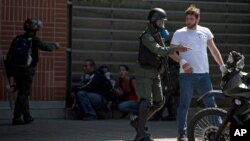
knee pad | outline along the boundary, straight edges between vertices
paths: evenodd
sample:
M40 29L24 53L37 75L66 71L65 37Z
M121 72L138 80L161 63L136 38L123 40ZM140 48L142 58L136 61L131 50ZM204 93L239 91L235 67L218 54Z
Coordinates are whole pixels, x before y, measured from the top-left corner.
M160 109L164 106L165 102L164 98L163 101L157 102L153 102L152 108L153 107L157 108L155 109Z
M162 100L157 102L153 102L152 108L155 109L160 109L164 106L165 102L165 98L164 96Z
M150 101L146 99L141 99L139 103L139 112L141 108L141 110L146 110L150 108L152 105Z
M162 101L158 102L153 102L153 105L151 106L147 116L148 120L149 119L158 111L163 107L165 102L164 103L164 98Z

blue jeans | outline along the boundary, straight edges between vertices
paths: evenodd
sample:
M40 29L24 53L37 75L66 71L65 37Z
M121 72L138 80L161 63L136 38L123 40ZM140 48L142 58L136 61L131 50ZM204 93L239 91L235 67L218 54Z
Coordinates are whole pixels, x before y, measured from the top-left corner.
M130 113L137 114L138 112L138 107L139 101L131 100L127 100L129 101L124 101L119 104L118 106L118 110L125 113Z
M181 73L179 77L180 91L180 102L178 110L178 133L181 134L186 134L187 124L187 120L188 110L192 99L193 91L195 90L201 95L202 95L211 90L212 90L212 84L208 73L193 74L189 74ZM214 97L210 97L203 99L203 102L206 107L216 107L216 103L215 102Z
M94 93L90 92L83 91L79 91L78 93L77 91L77 101L80 106L84 112L85 115L96 116L97 116L96 110L97 111L105 108L107 104L107 100L102 96L99 94Z

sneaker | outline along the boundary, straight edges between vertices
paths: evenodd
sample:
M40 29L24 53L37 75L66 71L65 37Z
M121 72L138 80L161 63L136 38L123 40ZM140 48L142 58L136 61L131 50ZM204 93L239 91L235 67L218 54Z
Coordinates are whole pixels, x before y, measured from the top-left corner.
M96 120L97 118L95 116L89 115L88 116L84 116L83 119L84 120L88 121L89 120Z
M185 134L180 134L178 137L177 141L188 141L188 140Z
M16 118L18 119L13 119L12 121L12 125L23 125L24 123L24 121L20 118Z

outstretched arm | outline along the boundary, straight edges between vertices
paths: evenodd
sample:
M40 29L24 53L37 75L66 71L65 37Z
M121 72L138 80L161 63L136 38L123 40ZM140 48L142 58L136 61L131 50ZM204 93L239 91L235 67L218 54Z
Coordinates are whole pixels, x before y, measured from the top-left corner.
M183 59L175 52L176 53L174 53L170 55L169 55L174 61L178 62L183 69L185 73L192 73L193 71L192 67L189 65L187 61ZM179 46L171 44L171 46L172 48L177 47Z
M40 49L44 51L52 51L56 50L59 46L59 44L57 43L46 43L39 38L37 37L36 36L33 40L33 44L34 42L36 46Z
M163 57L165 57L169 55L174 53L175 51L179 51L183 52L191 50L190 48L182 46L183 45L179 45L172 47L162 46L156 42L154 38L149 34L144 34L142 37L142 43L153 53L159 55Z

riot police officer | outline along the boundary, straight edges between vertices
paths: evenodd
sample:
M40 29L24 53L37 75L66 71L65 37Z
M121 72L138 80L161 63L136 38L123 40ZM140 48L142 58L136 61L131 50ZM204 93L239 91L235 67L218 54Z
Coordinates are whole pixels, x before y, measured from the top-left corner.
M13 70L10 74L14 79L18 93L15 103L14 112L14 116L12 120L12 124L15 125L28 124L34 120L30 113L28 98L30 94L32 82L33 77L35 73L35 69L37 65L39 57L39 52L38 54L39 49L46 51L54 51L59 47L59 43L47 43L43 42L40 38L36 36L37 31L43 26L42 21L38 19L34 18L29 18L25 20L23 26L24 34L16 36L13 40L7 55L7 63L10 68L7 70ZM25 64L20 64L24 62L20 60L24 60Z
M149 23L145 30L140 37L140 42L138 58L138 65L136 68L135 72L137 80L137 89L140 100L138 110L138 118L136 118L131 121L131 125L135 128L137 134L134 140L137 141L151 141L150 134L145 132L146 127L145 126L148 119L164 105L164 98L162 92L161 82L160 77L160 71L164 65L164 57L169 56L167 55L173 54L177 51L187 51L190 49L180 45L172 48L165 46L163 39L166 34L164 27L164 23L167 19L167 14L163 9L159 8L154 8L149 11L148 18Z

